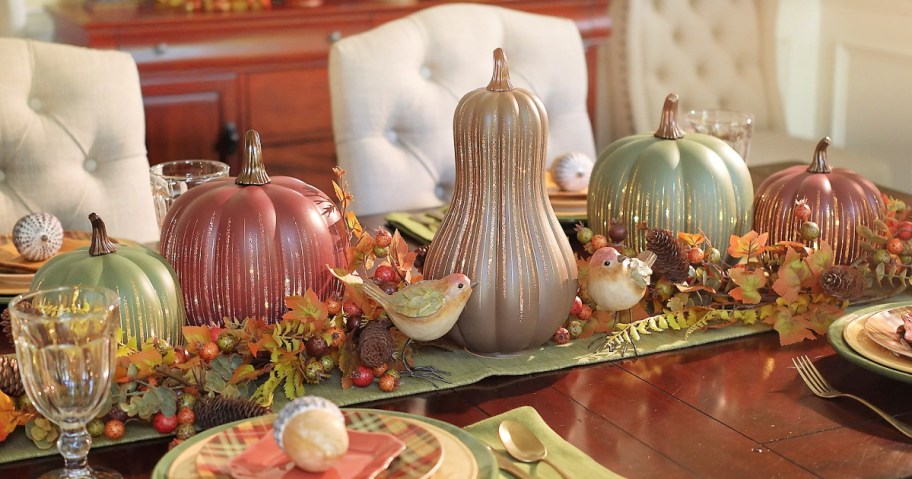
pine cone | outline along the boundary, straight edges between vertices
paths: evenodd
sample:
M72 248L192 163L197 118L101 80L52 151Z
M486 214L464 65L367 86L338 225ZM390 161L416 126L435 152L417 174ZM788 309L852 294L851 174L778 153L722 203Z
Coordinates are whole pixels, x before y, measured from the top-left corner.
M678 283L686 280L689 275L689 262L686 254L676 239L673 233L667 230L659 229L654 229L647 235L647 245L646 249L655 253L657 257L652 269L674 283Z
M360 360L364 365L372 368L380 366L392 358L393 345L393 341L388 329L390 324L385 321L377 320L373 320L363 327L360 333L358 343Z
M11 356L0 356L0 391L13 398L17 398L25 393L20 374L17 359Z
M7 307L0 315L0 329L2 329L2 333L6 338L9 342L9 344L13 344L12 332L11 327L11 313Z
M239 420L265 415L271 412L269 408L261 406L255 402L244 399L232 398L226 398L221 396L211 397L201 397L195 406L196 424L202 428L207 429Z
M822 273L819 280L819 283L824 292L839 299L850 300L861 296L865 287L865 283L863 273L858 269L850 266L842 265L836 265Z

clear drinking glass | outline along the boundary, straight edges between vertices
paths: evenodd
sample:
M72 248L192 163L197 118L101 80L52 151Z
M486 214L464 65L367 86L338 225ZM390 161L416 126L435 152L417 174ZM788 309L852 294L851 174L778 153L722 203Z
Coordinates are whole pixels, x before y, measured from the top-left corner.
M120 323L120 299L115 291L104 288L85 286L72 286L34 292L18 296L9 303L13 336L22 379L27 395L39 413L60 427L61 433L57 443L58 450L64 459L64 468L45 473L41 478L121 478L120 474L110 469L89 467L86 459L92 440L85 425L99 413L107 399L115 363L116 347L116 331Z
M229 165L219 161L192 159L190 160L179 160L153 165L150 169L150 176L158 221L161 226L170 208L179 196L191 188L218 178L228 177Z
M692 131L717 137L730 145L742 158L747 163L749 156L753 122L753 116L749 113L730 110L692 110L687 113L688 125Z

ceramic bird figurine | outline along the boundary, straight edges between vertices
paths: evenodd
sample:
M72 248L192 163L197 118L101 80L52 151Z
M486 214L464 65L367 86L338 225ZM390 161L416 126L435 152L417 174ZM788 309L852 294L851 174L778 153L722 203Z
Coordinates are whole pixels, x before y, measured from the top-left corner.
M588 274L588 290L591 298L596 302L598 309L617 312L631 309L644 297L652 272L651 266L656 261L656 255L650 251L644 251L636 258L629 258L619 253L614 247L604 247L597 250L590 259Z
M361 288L365 294L379 304L396 327L409 338L399 356L404 359L404 354L411 341L432 341L444 336L455 324L463 310L472 292L473 285L465 274L455 273L438 280L423 280L409 285L388 296L379 286L370 281L363 281L359 276L353 275L340 276L333 272L337 277L349 285ZM407 361L403 361L409 373L414 376L429 379L415 372L421 372L436 379L445 380L438 374L444 372L431 368L411 368Z

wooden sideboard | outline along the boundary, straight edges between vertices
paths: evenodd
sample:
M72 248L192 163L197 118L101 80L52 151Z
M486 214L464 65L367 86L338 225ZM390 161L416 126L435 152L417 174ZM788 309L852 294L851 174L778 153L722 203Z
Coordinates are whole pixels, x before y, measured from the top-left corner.
M232 172L238 171L240 142L246 129L254 128L260 132L269 174L294 176L330 192L331 167L336 163L333 143L327 68L328 52L332 42L426 7L448 2L436 0L327 0L314 7L277 7L270 10L224 13L189 13L178 10L146 8L89 11L80 5L62 4L48 7L60 42L97 48L110 48L129 52L138 63L145 109L147 147L151 164L177 159L196 158L220 159L232 165ZM488 3L531 12L570 18L576 22L584 40L590 75L589 109L594 119L597 49L609 36L608 0L480 0L473 3Z

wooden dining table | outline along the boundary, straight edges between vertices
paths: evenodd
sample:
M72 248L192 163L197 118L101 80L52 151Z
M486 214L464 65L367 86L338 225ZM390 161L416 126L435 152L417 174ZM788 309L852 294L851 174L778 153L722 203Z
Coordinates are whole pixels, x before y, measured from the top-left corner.
M814 396L798 375L791 359L806 354L835 388L862 396L898 419L912 424L912 384L890 379L857 366L835 353L825 338L782 347L774 331L699 346L546 373L514 377L492 377L467 386L358 405L432 417L462 427L521 406L533 406L553 430L608 469L629 478L891 478L912 477L912 440L899 433L868 409L849 399L824 399ZM170 438L103 447L89 453L90 464L112 467L128 478L147 478L166 450ZM0 479L32 477L63 464L59 456L0 465ZM751 168L757 182L782 166L775 165ZM9 344L0 339L0 353L13 351Z

